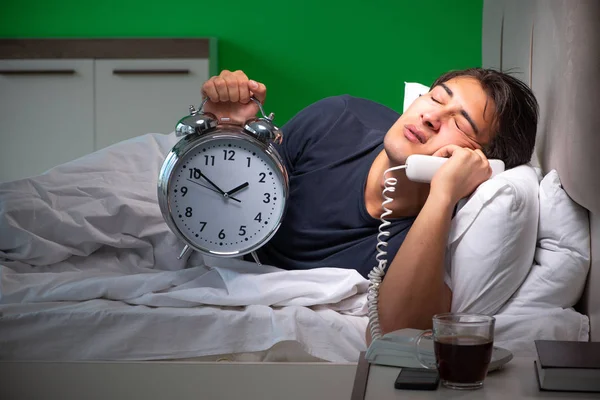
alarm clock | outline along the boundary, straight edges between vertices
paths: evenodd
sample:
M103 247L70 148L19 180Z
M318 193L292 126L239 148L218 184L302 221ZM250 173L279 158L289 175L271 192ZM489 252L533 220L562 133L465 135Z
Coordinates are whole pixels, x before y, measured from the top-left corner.
M251 119L242 124L234 124L224 117L219 120L214 114L202 111L208 98L204 99L198 110L190 106L188 115L178 121L175 132L180 139L165 158L158 176L158 202L164 219L169 227L184 244L180 259L193 250L206 255L221 257L235 257L251 253L256 262L260 263L255 251L266 243L277 231L285 213L289 187L289 178L284 164L274 145L282 143L282 133L273 123L274 114L266 116L260 102L252 96L252 101L258 105L262 117Z

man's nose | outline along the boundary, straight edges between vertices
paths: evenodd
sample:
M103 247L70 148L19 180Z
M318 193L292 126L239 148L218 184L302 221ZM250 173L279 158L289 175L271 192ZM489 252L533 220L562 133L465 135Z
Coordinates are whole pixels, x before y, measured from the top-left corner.
M428 112L421 115L422 121L423 123L431 129L435 131L439 131L441 123L440 118L440 117L437 113L433 112Z

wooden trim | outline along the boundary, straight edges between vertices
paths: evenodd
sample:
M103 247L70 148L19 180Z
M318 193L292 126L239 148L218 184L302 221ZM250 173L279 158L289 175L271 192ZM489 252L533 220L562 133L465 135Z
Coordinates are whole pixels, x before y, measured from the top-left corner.
M0 39L0 59L84 59L88 58L99 59L138 59L161 58L208 58L211 51L210 46L211 38L151 38L147 39L139 38L115 38L113 39Z

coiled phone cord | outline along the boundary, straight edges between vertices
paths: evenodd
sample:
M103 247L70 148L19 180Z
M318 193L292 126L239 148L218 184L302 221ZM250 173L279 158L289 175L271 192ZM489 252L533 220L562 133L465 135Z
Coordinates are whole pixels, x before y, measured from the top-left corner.
M382 336L379 323L378 308L378 304L379 288L385 274L387 263L387 253L385 250L388 244L386 238L390 235L389 231L385 230L391 223L385 219L393 212L385 206L394 200L386 194L393 193L398 180L395 177L385 178L389 172L406 168L406 165L391 167L384 172L384 189L382 193L385 200L382 203L383 212L380 217L381 222L377 238L378 242L376 246L378 252L376 256L377 265L371 271L368 275L369 280L368 297L368 314L370 331L372 340L378 339Z

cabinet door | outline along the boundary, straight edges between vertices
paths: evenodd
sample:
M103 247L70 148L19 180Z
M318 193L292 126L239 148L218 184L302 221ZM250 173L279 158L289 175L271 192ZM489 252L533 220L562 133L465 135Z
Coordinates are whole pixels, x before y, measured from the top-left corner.
M207 59L166 59L122 60L95 60L96 137L96 150L126 139L148 133L169 133L173 131L180 118L188 114L189 105L199 106L201 99L201 86L208 77L209 65Z
M93 151L93 60L0 60L0 182L8 181L39 174L54 166L77 158Z

